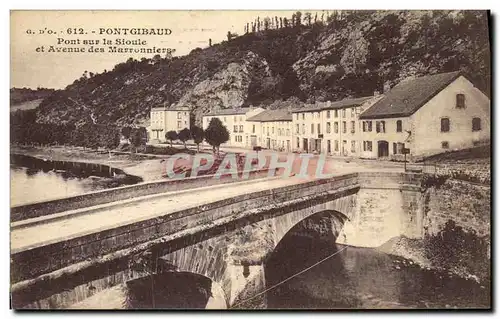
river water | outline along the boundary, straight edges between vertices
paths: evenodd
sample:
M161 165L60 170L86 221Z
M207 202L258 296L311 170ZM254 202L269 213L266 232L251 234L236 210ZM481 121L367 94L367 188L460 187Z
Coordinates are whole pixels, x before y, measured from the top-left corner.
M123 171L103 165L73 162L68 162L44 160L28 156L12 154L11 159L10 171L11 179L11 206L21 205L35 202L48 200L80 194L88 192L125 185L134 184L142 180L138 177L125 174Z
M435 309L458 308L488 308L490 304L490 296L489 285L481 285L472 280L466 280L448 273L422 268L411 261L381 252L375 249L350 247L326 242L321 243L302 237L289 236L275 251L266 266L266 283L269 288L321 260L337 252L337 254L305 272L289 280L268 292L268 308L325 309L389 309L406 308L415 309L430 308Z

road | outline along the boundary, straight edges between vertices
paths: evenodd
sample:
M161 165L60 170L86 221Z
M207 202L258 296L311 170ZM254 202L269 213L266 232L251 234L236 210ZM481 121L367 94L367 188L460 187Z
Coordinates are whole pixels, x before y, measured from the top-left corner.
M178 211L185 209L244 194L306 182L306 180L297 178L266 178L264 179L236 182L229 185L218 185L181 191L145 196L110 204L100 205L99 209L90 208L87 212L68 218L49 219L43 223L39 223L11 229L11 253L37 247L64 240L78 237L104 230L110 229ZM69 211L64 214L70 214L73 212ZM15 227L16 223L10 225ZM102 209L108 207L110 209Z

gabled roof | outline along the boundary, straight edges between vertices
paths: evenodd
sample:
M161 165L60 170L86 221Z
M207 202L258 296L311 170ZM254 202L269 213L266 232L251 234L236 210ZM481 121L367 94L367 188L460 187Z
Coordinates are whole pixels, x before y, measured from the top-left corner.
M260 113L247 119L247 121L258 122L271 122L288 121L292 121L292 113L290 110L286 109L279 109L275 110L267 110Z
M225 109L221 109L204 114L203 116L210 116L229 115L241 115L245 114L251 110L253 110L252 109L248 107L246 108L240 108L232 109L234 108Z
M293 113L306 112L316 112L324 110L339 109L362 105L365 102L374 96L366 96L368 97L349 98L333 102L320 102L313 105L309 105L305 107L293 110Z
M384 97L360 115L360 119L370 119L396 117L406 117L411 115L461 75L462 73L458 72L443 73L415 78L401 82L384 95Z

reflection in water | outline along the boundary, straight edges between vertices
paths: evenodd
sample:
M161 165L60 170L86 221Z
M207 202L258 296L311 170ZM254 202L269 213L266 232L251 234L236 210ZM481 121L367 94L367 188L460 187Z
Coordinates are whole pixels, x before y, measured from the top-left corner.
M205 309L211 296L212 285L211 280L203 276L189 273L179 273L171 272L142 278L130 281L127 284L128 289L127 296L127 309Z
M101 165L81 163L46 161L27 156L17 155L11 155L11 206L22 205L39 201L43 201L80 194L92 191L115 187L122 185L134 184L142 180L138 177L127 175L120 170Z
M324 240L292 232L282 240L266 265L266 285L270 287L335 252L341 250L338 254L315 267L268 292L268 308L364 308L368 309L379 308L447 308L451 307L468 308L489 307L489 287L482 287L474 281L464 279L441 272L423 269L407 260L380 252L374 249L349 247L343 251L344 246L334 244L334 238Z

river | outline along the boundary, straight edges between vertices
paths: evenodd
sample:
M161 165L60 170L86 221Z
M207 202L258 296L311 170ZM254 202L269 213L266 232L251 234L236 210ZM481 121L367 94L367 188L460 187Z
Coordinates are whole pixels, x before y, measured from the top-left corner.
M108 166L95 164L63 161L54 161L41 159L23 155L11 154L10 176L11 182L11 206L16 206L35 202L48 200L80 194L88 192L125 185L135 184L143 180L138 177L125 174L123 171Z
M409 260L384 253L375 249L344 246L326 242L321 243L302 237L289 236L285 242L281 243L266 265L266 283L269 288L319 261L335 253L335 255L307 271L287 281L268 292L268 308L325 309L344 308L372 309L425 308L439 309L454 308L487 308L490 304L490 296L489 285L481 285L472 280L466 280L446 272L424 269Z

